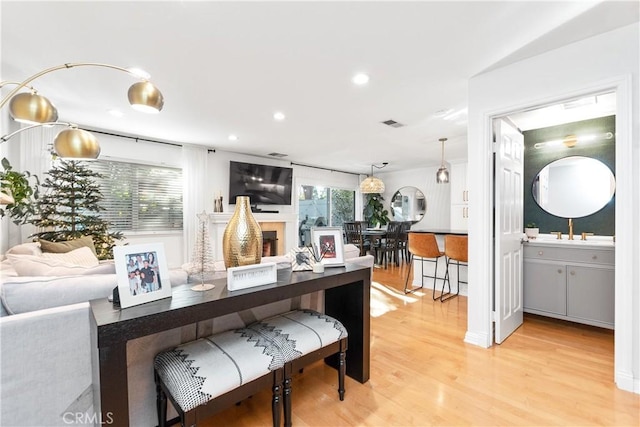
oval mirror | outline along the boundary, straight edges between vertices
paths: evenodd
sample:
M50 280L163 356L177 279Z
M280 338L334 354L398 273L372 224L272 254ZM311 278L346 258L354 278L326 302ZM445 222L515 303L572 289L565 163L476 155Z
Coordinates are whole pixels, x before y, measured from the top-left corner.
M391 213L394 221L411 221L412 223L416 223L422 219L426 212L426 199L423 193L417 187L407 186L401 188L395 192L391 200Z
M541 170L534 180L532 188L533 197L541 208L552 215L565 218L578 218L590 215L602 209L612 198L615 192L615 178L610 168L600 161L592 158L577 156L572 156L560 159L550 163Z

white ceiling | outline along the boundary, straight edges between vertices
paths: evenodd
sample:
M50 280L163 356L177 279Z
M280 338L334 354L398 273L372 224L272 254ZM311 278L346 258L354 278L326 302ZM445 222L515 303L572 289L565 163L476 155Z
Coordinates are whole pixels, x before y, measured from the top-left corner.
M294 162L360 173L369 173L371 163L389 162L386 172L440 163L439 137L447 137L446 159L466 159L466 128L467 80L476 74L606 31L638 21L638 1L613 2L609 1L371 2L194 2L190 1L98 2L17 2L1 0L1 80L21 80L48 67L70 62L95 62L146 69L165 96L165 107L159 115L145 115L129 109L125 94L132 77L109 69L82 67L50 73L32 82L35 87L57 105L61 119L94 128L153 139L205 145L214 148L265 156L273 152L285 153ZM350 79L357 72L367 72L372 80L364 87L355 86ZM396 129L379 123L390 118L406 125ZM287 115L283 122L275 122L271 115L278 109ZM111 117L108 109L122 110L124 117ZM238 135L239 141L228 141L231 133Z

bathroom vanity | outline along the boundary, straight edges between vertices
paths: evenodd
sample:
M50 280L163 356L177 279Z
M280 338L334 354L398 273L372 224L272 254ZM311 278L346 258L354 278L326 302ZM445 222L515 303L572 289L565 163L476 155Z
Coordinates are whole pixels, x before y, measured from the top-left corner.
M610 329L614 329L615 259L615 247L612 237L591 237L587 240L567 240L566 234L563 240L549 239L537 239L524 243L523 284L524 291L523 300L525 312L577 322Z

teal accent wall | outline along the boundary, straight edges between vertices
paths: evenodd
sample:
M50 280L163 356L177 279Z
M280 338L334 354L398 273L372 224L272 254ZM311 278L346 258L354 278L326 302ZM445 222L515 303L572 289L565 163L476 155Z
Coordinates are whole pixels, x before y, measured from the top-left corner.
M535 178L542 168L553 161L570 156L583 156L598 159L610 168L615 175L615 115L523 132L525 149L524 162L524 225L534 221L538 226L541 233L549 233L553 231L560 231L564 234L568 233L568 220L552 215L541 209L534 199L532 193L532 184ZM598 235L615 235L615 194L612 199L603 209L591 215L585 217L574 219L574 233L578 235L582 232L592 232ZM614 137L608 140L598 140L585 145L578 144L572 148L562 146L558 147L534 148L534 144L547 141L561 139L568 135L602 134L607 132L613 133Z

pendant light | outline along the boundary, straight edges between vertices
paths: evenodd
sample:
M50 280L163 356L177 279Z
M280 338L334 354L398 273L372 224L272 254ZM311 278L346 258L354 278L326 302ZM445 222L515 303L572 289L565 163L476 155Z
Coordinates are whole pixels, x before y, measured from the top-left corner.
M371 165L371 175L366 178L361 182L360 186L360 190L362 194L379 194L384 193L385 189L385 185L383 181L378 178L374 177L373 172L374 167L380 169L386 166L389 162L384 162L382 166Z
M436 183L440 184L445 183L449 183L449 172L445 165L444 160L444 144L446 140L447 142L447 138L440 138L439 141L441 142L442 146L442 152L441 165L436 174Z

